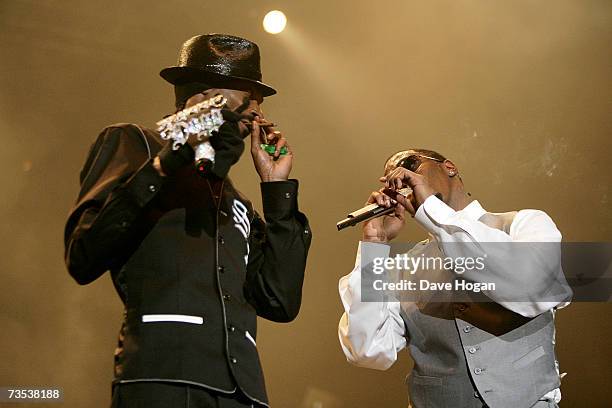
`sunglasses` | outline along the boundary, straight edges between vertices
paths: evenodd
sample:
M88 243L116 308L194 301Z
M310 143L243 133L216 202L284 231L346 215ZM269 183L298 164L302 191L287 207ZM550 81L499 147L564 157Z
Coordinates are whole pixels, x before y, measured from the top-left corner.
M441 163L445 161L438 158L420 154L413 154L404 158L399 161L396 167L402 167L411 171L416 172L423 163L422 157L428 159Z

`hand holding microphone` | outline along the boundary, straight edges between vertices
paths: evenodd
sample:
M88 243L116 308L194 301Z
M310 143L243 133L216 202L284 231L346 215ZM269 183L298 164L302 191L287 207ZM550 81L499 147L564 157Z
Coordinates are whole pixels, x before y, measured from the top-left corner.
M349 214L347 218L337 223L337 229L341 230L349 226L353 226L362 221L366 222L363 227L364 231L364 241L377 242L387 242L397 236L405 221L405 214L406 210L413 216L420 205L431 195L435 195L442 199L441 195L430 186L423 175L416 173L402 167L398 167L385 176L378 179L386 185L378 191L372 193L366 206Z
M169 141L156 158L153 164L162 175L172 175L190 162L195 164L197 173L202 176L222 179L226 177L231 166L237 162L244 150L244 138L250 134L248 126L256 116L248 92L225 89L208 89L189 98L186 102L184 109L163 119L157 123L161 138Z
M398 235L405 223L405 207L399 203L399 196L403 197L402 193L407 194L411 193L410 189L406 189L401 193L395 193L396 199L390 197L387 193L393 195L389 189L382 188L378 191L372 192L367 202L369 204L374 204L379 207L385 209L382 216L376 216L365 221L363 227L363 236L362 240L368 242L387 243L393 239Z

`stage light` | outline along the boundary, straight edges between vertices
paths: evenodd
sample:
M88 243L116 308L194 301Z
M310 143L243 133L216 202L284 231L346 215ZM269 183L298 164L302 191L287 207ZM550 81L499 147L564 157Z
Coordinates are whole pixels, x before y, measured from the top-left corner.
M287 22L287 18L283 12L276 10L268 12L265 16L263 20L263 26L265 31L272 34L277 34L283 31L285 27Z

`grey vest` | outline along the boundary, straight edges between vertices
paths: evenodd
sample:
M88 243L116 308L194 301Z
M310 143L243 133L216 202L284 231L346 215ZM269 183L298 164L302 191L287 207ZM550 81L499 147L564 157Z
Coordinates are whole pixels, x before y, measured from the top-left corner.
M402 302L401 314L406 326L407 343L414 362L414 368L407 379L411 402L414 408L432 407L437 408L481 408L483 403L492 408L512 408L531 407L546 393L560 386L554 351L554 312L546 312L532 319L521 316L487 299L484 295L475 296L467 301L455 302L447 291L434 294L424 294L415 302ZM508 228L515 213L497 215L487 214L480 219L488 225L504 230ZM416 246L411 252L414 257L422 253L428 256L441 255L436 242L431 241ZM427 280L434 282L452 282L455 273L443 271L427 271Z

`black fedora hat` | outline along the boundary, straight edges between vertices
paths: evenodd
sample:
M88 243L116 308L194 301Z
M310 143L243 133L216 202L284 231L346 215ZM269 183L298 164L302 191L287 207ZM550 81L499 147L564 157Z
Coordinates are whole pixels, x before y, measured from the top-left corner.
M180 51L177 65L163 69L159 74L162 78L174 85L181 85L191 82L222 83L228 79L242 81L254 85L261 91L263 96L269 96L275 94L276 90L262 82L259 48L256 44L243 38L224 34L208 34L192 37L183 44Z

